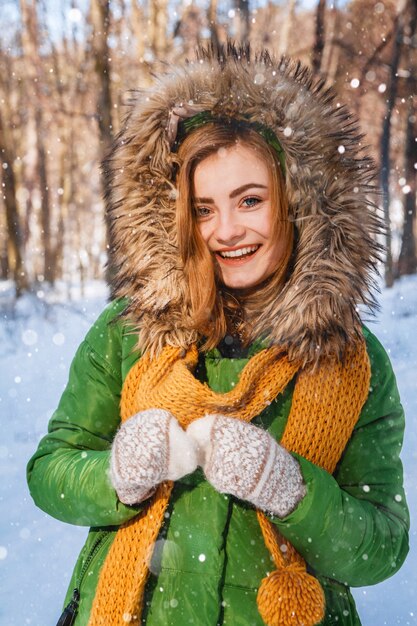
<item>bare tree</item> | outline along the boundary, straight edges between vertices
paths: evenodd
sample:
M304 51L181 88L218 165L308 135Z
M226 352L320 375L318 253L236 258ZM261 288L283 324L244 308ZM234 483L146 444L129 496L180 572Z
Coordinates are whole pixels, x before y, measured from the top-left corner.
M243 44L247 43L249 42L250 28L250 13L249 0L234 0L235 15L236 33L236 40Z
M416 85L416 72L415 53L417 29L417 0L412 0L409 6L410 18L409 23L404 30L404 45L406 52L409 79L408 83L410 92L408 99L405 148L405 176L409 190L405 195L402 239L397 268L397 275L411 274L417 272L417 257L415 232L416 220L416 209L417 187L416 183L417 143L416 139L417 131L417 110L415 97Z
M14 160L13 151L11 143L7 141L8 134L4 126L2 115L0 109L0 161L2 164L2 176L3 200L5 205L6 211L7 243L7 262L9 275L14 280L16 296L20 296L23 290L27 289L27 279L22 260L22 239L16 192L16 186L14 170Z
M135 37L136 43L136 59L139 61L144 58L145 52L145 20L143 6L142 8L141 3L136 0L133 0L132 5L132 29Z
M325 22L326 0L318 0L315 19L315 39L312 54L312 67L315 74L319 73L321 68L323 52L325 44Z
M157 60L165 59L165 55L167 50L168 36L167 38L168 20L168 4L167 0L150 0L149 5L149 18L148 23L149 35L149 39L152 51Z
M329 83L333 84L335 80L338 68L340 51L340 47L335 44L335 38L339 23L340 13L337 8L335 0L328 12L327 26L325 36L325 43L321 63L321 69L326 76Z
M43 71L39 48L39 28L35 0L20 0L23 27L22 32L22 45L26 63L26 68L29 82L33 89L34 95L32 99L33 107L33 117L36 130L37 162L37 171L41 202L41 219L44 267L44 280L52 284L55 279L55 275L51 237L51 213L48 178L48 171L47 154L45 146L46 129L44 121L44 100L41 88Z
M407 182L408 188L404 201L404 211L403 226L401 246L396 275L400 276L417 272L417 260L415 235L414 231L416 220L416 176L415 163L417 163L417 144L416 139L417 128L416 119L417 109L413 97L410 97L408 109L405 154L405 177Z
M101 157L104 157L113 139L111 87L110 64L110 53L108 45L108 40L110 16L110 5L109 0L91 0L91 18L93 30L92 39L92 47L95 64L95 68L97 79L97 89L96 112L98 122L101 151Z
M181 51L180 49L176 55L176 58L183 56L192 57L194 51L201 42L202 34L202 30L205 22L203 10L194 4L189 4L186 0L183 4L180 17L175 25L174 32L174 37L180 37L182 41Z
M291 33L293 29L295 18L295 10L296 0L290 0L287 4L286 15L282 26L279 40L278 49L279 54L283 54L287 53L289 45L289 40Z
M219 47L219 38L217 18L217 0L210 0L209 5L207 11L208 22L210 31L210 38L212 46L216 49Z
M394 276L392 250L392 242L390 218L390 192L389 188L390 168L391 163L390 158L391 122L392 114L397 97L398 83L398 71L400 59L404 28L404 16L405 6L403 5L400 10L395 36L390 67L389 85L387 91L386 110L384 118L381 139L381 172L380 176L383 195L383 205L385 225L385 244L386 250L385 273L385 283L387 287L391 287L394 282Z

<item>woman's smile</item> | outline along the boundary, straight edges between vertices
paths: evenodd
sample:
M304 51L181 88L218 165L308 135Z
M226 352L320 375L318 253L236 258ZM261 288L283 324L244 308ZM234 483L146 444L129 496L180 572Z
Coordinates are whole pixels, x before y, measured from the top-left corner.
M215 255L219 262L223 263L234 264L243 263L253 258L254 256L260 248L260 245L255 245L251 246L247 246L231 249L227 249L215 251Z

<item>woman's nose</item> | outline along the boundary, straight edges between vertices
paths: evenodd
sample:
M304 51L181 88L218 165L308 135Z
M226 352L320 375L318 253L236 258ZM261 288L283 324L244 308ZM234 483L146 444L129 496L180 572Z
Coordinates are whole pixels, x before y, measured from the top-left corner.
M231 213L220 215L216 227L216 231L215 235L219 242L231 244L239 240L245 233L245 229L238 216Z

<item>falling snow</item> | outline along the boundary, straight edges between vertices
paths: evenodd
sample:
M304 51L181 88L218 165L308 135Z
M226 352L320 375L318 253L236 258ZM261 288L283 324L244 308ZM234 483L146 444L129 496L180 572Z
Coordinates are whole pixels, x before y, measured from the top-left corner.
M102 285L87 286L87 298L81 299L75 290L68 301L66 287L53 305L47 290L39 290L39 294L23 297L14 312L10 306L11 285L0 284L0 356L2 371L0 390L0 403L3 427L0 449L0 499L2 503L0 559L0 623L9 626L43 626L55 624L60 614L61 605L77 554L85 539L87 528L73 526L54 520L35 507L27 491L25 480L25 465L46 429L48 420L57 403L66 381L70 361L79 342L105 304L107 293ZM417 399L416 395L417 346L417 275L397 282L392 290L382 290L382 310L372 328L388 350L395 370L408 421L403 454L406 490L414 519L417 514ZM411 530L411 555L399 573L393 578L377 586L353 590L363 626L417 626L415 563L417 559L417 530ZM177 598L169 598L170 608L176 608ZM196 557L202 564L207 555L197 553ZM176 543L172 542L168 549L175 549Z

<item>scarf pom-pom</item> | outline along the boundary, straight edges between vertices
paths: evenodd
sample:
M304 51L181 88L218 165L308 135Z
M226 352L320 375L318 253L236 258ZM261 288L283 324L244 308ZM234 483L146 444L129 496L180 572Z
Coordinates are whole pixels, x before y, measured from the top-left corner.
M267 626L315 626L323 619L325 605L324 592L318 580L306 572L305 568L292 564L280 570L276 570L263 579L258 591L257 602L259 613Z

